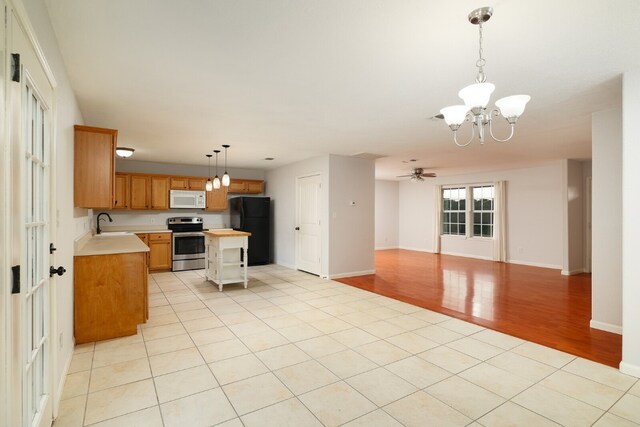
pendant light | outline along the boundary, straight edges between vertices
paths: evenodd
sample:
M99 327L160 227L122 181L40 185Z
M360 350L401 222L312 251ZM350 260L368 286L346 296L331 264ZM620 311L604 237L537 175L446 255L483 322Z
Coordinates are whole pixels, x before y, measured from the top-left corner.
M211 179L210 166L211 166L210 163L212 155L211 154L207 154L206 156L208 159L208 179L205 186L205 190L208 191L212 191L213 187L213 184Z
M221 186L221 182L219 177L218 176L218 155L220 152L220 150L214 150L214 151L216 158L216 162L215 171L216 173L213 182L213 188L217 190L218 188L219 190Z
M227 172L227 149L231 146L229 145L222 145L225 151L225 170L224 174L222 178L222 185L226 187L229 187L230 183L230 177L228 173Z
M463 101L465 105L455 105L441 109L440 113L444 116L444 120L453 132L454 141L456 145L464 147L472 142L477 131L480 144L484 144L485 136L485 126L488 125L488 133L495 142L506 142L513 137L517 120L523 113L530 96L526 95L513 95L502 98L494 102L497 108L493 109L487 107L495 87L492 83L488 83L484 68L486 61L483 56L483 24L489 20L493 13L493 9L489 7L483 7L473 11L467 16L470 23L479 27L479 57L476 63L478 71L474 84L468 86L459 91L458 95ZM500 139L494 136L492 128L493 117L504 116L510 127L510 135L505 139ZM460 143L457 138L457 131L466 120L472 123L472 133L470 139L465 143Z

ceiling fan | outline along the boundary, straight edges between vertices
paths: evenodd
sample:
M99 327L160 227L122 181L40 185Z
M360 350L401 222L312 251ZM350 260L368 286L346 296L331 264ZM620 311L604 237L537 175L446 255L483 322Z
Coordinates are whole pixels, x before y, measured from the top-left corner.
M416 181L424 181L424 178L435 178L437 175L434 173L425 173L423 168L414 168L411 173L412 174L397 176L398 177L410 177L411 180Z

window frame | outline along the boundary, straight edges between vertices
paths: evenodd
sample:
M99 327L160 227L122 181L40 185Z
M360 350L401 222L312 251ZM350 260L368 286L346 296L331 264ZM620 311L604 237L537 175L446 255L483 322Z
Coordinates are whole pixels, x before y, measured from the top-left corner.
M440 226L440 237L450 239L473 239L486 241L495 239L495 182L480 182L478 183L450 184L441 186L442 195L442 199L440 208L442 216ZM444 200L444 190L464 188L466 197L465 202L465 234L444 234ZM492 211L478 211L481 212L492 212L492 236L475 236L473 228L474 226L474 215L475 211L473 203L473 189L479 187L487 187L489 186L493 187L494 191L492 207Z

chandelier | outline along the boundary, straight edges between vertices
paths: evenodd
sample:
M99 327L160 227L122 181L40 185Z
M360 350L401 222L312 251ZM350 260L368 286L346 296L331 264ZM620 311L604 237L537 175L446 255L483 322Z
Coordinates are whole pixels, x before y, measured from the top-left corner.
M483 23L488 21L493 13L493 9L489 7L484 7L472 11L468 16L470 23L479 27L479 58L476 62L478 72L474 84L468 86L459 91L458 96L464 101L464 105L455 105L444 108L439 111L453 132L455 145L463 147L471 143L477 130L480 144L484 144L485 136L485 127L488 123L489 133L492 139L498 142L505 142L513 138L516 122L523 112L527 103L531 97L527 95L514 95L502 98L495 102L496 109L487 110L487 106L495 87L492 83L486 82L487 78L484 72L486 61L483 57ZM494 136L492 128L492 116L503 116L510 125L510 135L505 139L499 139ZM457 132L465 120L472 123L472 135L466 143L458 143Z

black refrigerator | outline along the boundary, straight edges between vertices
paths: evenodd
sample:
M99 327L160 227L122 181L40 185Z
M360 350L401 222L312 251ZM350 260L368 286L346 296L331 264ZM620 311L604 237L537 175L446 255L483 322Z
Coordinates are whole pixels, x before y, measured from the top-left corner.
M271 209L269 197L236 197L229 200L230 214L230 221L232 229L252 233L249 238L248 261L248 266L270 264L270 213Z

